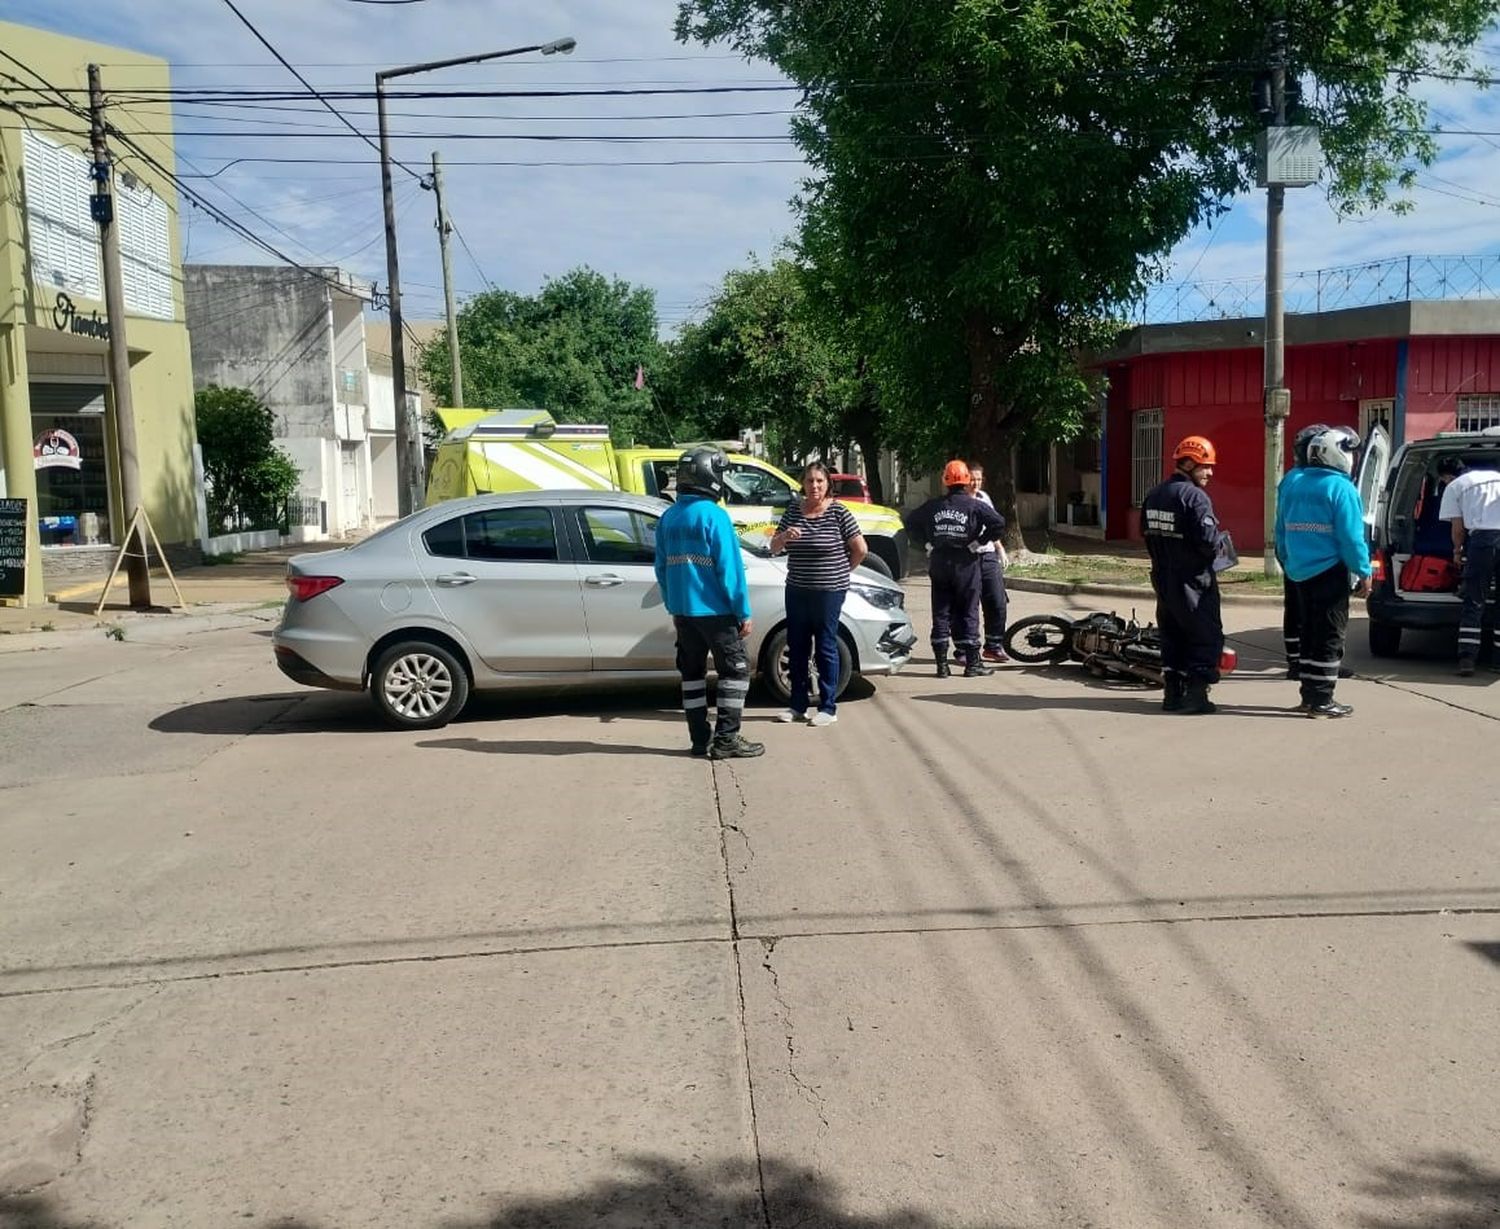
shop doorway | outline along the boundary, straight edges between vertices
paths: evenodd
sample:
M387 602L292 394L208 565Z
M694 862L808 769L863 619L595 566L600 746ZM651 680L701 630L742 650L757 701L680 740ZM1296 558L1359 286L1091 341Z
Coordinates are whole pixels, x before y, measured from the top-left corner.
M111 543L111 471L103 385L76 383L31 383L29 389L33 437L33 459L36 470L39 533L42 546L81 546Z

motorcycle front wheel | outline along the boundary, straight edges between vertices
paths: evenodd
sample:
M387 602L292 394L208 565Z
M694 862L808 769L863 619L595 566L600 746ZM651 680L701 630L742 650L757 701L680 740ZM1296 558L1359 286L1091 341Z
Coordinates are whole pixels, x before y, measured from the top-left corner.
M1072 623L1058 616L1031 616L1019 620L1009 626L1004 637L1005 648L1009 656L1024 664L1062 663L1068 660L1072 650Z

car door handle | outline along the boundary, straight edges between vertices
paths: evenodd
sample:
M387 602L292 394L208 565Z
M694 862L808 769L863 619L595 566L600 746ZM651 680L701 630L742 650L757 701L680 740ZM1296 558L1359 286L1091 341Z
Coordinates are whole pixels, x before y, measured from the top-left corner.
M435 581L438 585L444 587L459 587L474 583L477 578L471 574L463 572L438 575Z
M601 588L614 587L625 583L623 578L615 574L598 574L590 576L585 579L585 584L591 587Z

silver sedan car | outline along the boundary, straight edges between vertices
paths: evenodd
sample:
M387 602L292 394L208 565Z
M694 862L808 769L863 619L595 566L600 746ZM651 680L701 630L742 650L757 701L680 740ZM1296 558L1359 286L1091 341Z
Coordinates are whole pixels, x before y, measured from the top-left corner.
M461 712L471 691L675 678L675 635L653 572L656 521L667 506L660 500L616 492L539 491L453 500L422 510L343 550L297 556L288 564L289 597L273 640L276 664L290 679L310 686L368 691L387 721L398 728L427 729L443 726ZM840 616L841 693L853 674L894 674L909 659L916 639L899 584L875 571L859 568ZM752 607L751 659L778 702L789 699L784 601L785 563L745 538L745 562Z

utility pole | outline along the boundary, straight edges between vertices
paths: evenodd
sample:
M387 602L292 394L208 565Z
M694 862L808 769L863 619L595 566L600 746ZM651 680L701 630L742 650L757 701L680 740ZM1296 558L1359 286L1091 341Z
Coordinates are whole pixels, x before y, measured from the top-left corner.
M440 244L448 340L451 366L451 406L461 409L465 404L462 376L462 368L454 299L448 238L452 228L448 220L444 198L440 154L435 150L432 154L432 184L437 206L437 227Z
M1276 557L1274 540L1278 486L1284 469L1285 424L1290 412L1290 395L1285 386L1283 274L1285 185L1273 181L1268 184L1265 308L1264 372L1265 469L1264 478L1264 572L1267 577L1280 577L1283 571ZM1286 126L1286 91L1287 29L1284 14L1272 21L1270 77L1272 125L1280 130Z
M121 502L127 528L127 540L123 543L131 608L142 609L152 605L145 533L136 520L136 512L144 506L139 464L139 453L126 334L126 312L124 303L118 232L115 221L111 163L106 140L103 92L98 64L88 64L94 191L91 197L91 212L100 229L106 314L109 322L108 349L120 472Z
M398 249L387 119L384 74L376 74L376 86L388 284L387 288L396 433L398 515L404 517L421 508L424 501L421 435L408 406L403 324L400 297Z

